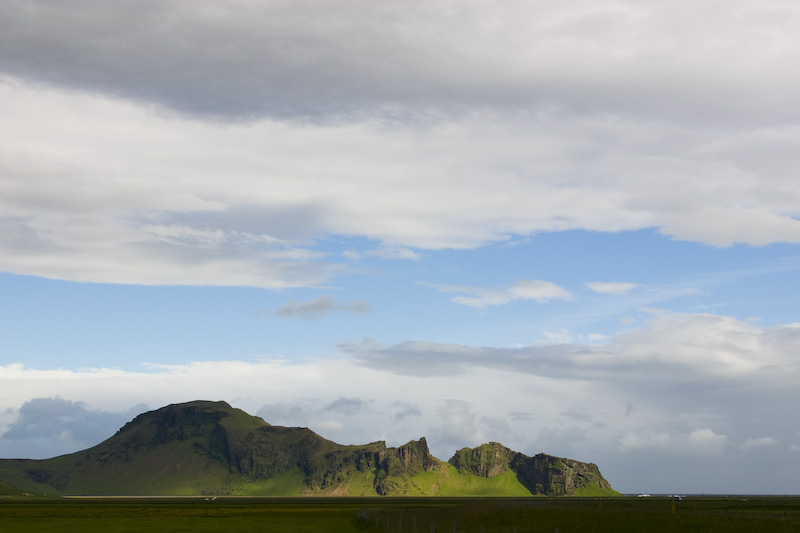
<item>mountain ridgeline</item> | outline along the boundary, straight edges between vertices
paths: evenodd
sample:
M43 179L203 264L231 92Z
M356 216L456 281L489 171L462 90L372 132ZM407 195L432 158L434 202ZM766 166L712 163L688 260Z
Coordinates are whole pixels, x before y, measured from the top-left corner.
M541 495L600 496L617 494L593 464L540 454L530 457L494 442L460 450L446 463L430 454L425 438L394 448L378 442L357 446L340 445L323 438L308 429L273 426L223 402L197 401L167 406L138 416L105 442L83 451L46 460L0 459L0 484L31 492L70 495L184 495L319 496L521 496Z

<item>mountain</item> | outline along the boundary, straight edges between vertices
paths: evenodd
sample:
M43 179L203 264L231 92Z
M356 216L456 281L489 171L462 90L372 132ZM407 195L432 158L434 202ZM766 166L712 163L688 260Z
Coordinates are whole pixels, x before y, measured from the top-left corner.
M595 465L541 454L530 457L495 443L460 450L446 463L431 455L424 437L399 447L387 447L383 441L357 446L340 445L323 438L308 429L275 426L222 402L197 401L171 405L140 415L120 429L114 436L94 447L76 453L43 460L0 459L0 485L37 493L76 495L165 495L362 496L375 495L444 496L617 495Z

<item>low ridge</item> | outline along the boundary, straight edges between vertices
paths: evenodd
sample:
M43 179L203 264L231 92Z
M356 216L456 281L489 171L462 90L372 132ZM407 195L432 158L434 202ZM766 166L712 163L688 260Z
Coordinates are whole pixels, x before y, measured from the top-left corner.
M494 442L458 451L448 463L431 456L425 437L394 449L381 441L359 446L347 446L328 441L307 428L274 426L224 402L196 401L171 405L139 415L104 442L82 451L45 460L0 459L0 485L31 492L70 495L170 495L357 496L379 495L450 496L485 495L508 496L537 495L617 495L595 465L541 454L529 457Z

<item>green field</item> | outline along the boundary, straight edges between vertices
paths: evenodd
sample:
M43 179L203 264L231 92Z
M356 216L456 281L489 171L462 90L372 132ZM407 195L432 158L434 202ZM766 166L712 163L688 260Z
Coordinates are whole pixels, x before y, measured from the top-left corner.
M215 500L200 498L169 498L37 499L21 496L0 499L0 531L33 533L42 532L200 532L223 531L250 532L362 532L375 531L493 533L638 531L657 532L800 532L800 497L688 498L678 501L667 498L409 498L222 498Z

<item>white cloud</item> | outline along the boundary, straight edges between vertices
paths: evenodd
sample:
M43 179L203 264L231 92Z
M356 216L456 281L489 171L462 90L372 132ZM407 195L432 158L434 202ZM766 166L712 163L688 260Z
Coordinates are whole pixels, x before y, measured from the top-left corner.
M673 446L672 442L673 440L671 436L664 432L657 432L650 430L638 433L628 432L623 435L620 441L621 448L626 451L639 450L656 450L665 451L670 450Z
M468 306L482 308L493 305L503 305L515 300L532 300L543 302L553 299L567 299L572 296L567 290L553 283L544 281L521 279L513 285L497 289L485 287L461 286L427 283L425 285L432 287L441 292L458 292L463 293L467 295L452 297L453 302Z
M420 255L416 252L406 247L390 246L385 246L373 251L365 252L366 255L370 255L384 259L412 260L416 261L420 259Z
M688 451L692 453L709 454L715 454L722 453L729 443L730 439L725 435L718 434L710 429L705 428L695 430L690 433L686 440L688 447Z
M587 282L586 285L592 290L599 293L620 295L629 293L630 291L639 286L638 284L625 282Z
M620 440L620 449L626 452L635 451L656 452L679 456L692 455L714 455L723 453L731 440L725 435L720 435L708 428L694 430L687 434L671 435L665 432L660 432L649 430L638 432L626 432Z

